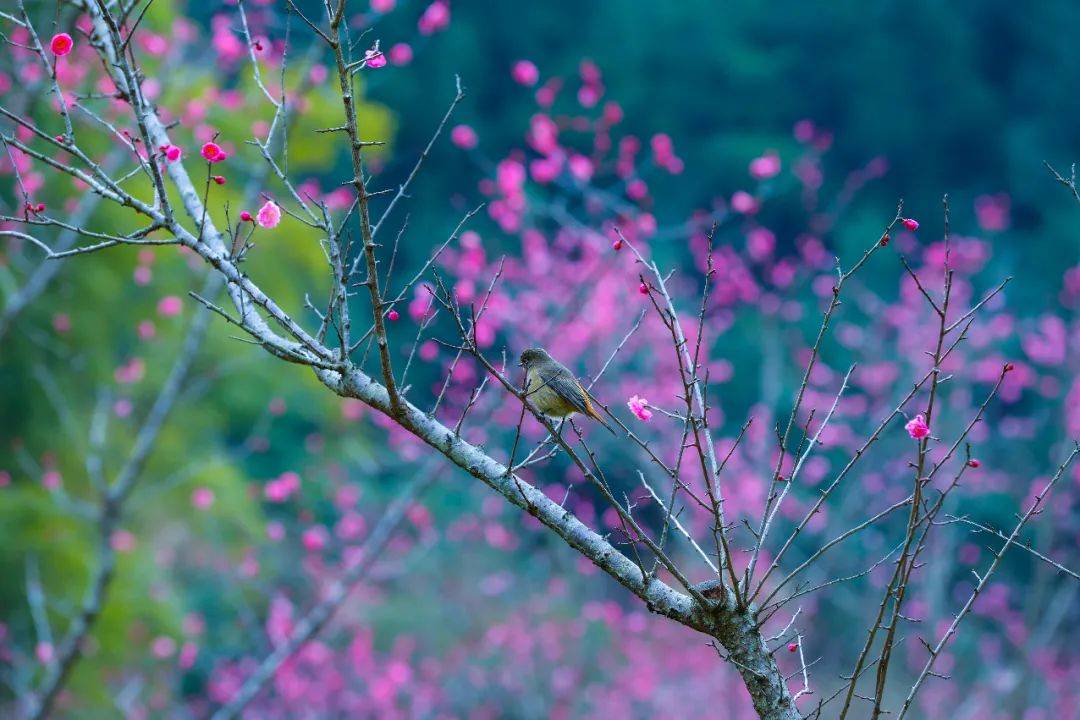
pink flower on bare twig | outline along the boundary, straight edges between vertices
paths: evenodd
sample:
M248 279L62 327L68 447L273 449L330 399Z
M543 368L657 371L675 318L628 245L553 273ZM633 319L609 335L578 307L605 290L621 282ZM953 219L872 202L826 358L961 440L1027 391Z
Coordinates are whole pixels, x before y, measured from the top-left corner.
M647 399L634 395L628 399L627 405L633 414L641 420L646 422L650 420L653 414L648 408L648 403Z
M908 433L913 439L920 440L928 436L930 432L929 427L925 421L923 414L918 414L911 420L905 424L905 428Z

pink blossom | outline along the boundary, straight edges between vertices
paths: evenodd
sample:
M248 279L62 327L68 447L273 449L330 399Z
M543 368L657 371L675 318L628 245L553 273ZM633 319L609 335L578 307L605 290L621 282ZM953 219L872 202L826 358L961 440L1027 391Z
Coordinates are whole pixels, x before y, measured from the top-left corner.
M512 65L511 75L514 81L525 86L533 86L539 81L539 71L536 65L532 62L528 60L519 60Z
M120 398L113 404L113 410L117 417L124 418L128 417L131 413L133 409L133 405L129 398Z
M240 213L240 220L243 222L253 222L254 219L250 212L245 210Z
M761 227L756 227L747 232L747 250L750 256L755 260L760 262L765 260L773 253L776 242L775 234L768 229Z
M62 476L57 470L49 470L42 474L41 481L42 486L51 491L58 490L62 484Z
M119 529L112 533L110 537L110 545L113 550L120 553L125 553L130 552L135 548L136 542L135 536L130 531Z
M366 66L373 69L383 68L387 63L386 56L379 50L375 48L365 51L365 58Z
M594 171L594 167L592 161L583 155L575 154L570 157L568 164L569 171L573 177L581 182L586 183L592 178Z
M398 66L404 66L410 64L413 58L413 52L411 44L400 42L393 45L388 52L390 62Z
M556 122L547 114L539 113L531 117L527 140L532 148L541 154L550 155L559 149L558 140L559 128Z
M136 285L143 286L148 285L152 279L152 271L150 267L143 265L138 265L133 272L133 279Z
M41 664L47 664L52 661L54 654L54 649L52 643L40 642L35 646L35 655Z
M201 147L200 154L204 159L211 163L217 163L226 159L227 155L217 143L213 142L207 142Z
M739 190L732 195L731 202L731 207L736 212L747 215L756 213L758 209L758 202L749 192Z
M648 186L642 179L635 179L626 184L626 193L629 198L638 202L648 196Z
M157 312L164 317L174 317L180 314L182 307L182 301L178 296L172 295L162 297L157 306Z
M65 313L58 313L53 317L52 324L55 331L62 334L70 331L72 326L70 316Z
M555 154L549 157L536 159L531 162L529 166L530 173L536 182L542 184L548 184L558 178L561 173L564 163L564 158L562 154Z
M176 651L176 643L173 638L166 636L158 636L152 641L151 648L152 654L159 659L166 659L172 656Z
M926 423L923 414L918 414L911 420L905 424L905 428L911 438L918 440L925 438L930 434L930 428Z
M352 398L346 398L342 400L341 407L342 418L347 421L354 422L362 419L364 406L363 402Z
M768 152L752 160L749 166L749 172L752 177L759 180L769 179L777 175L781 169L781 162L778 154L774 152Z
M981 228L990 232L1006 230L1010 224L1010 210L1011 202L1008 194L1002 193L994 195L981 195L974 200L974 207L977 220Z
M641 420L646 422L650 420L653 414L648 408L648 403L647 399L634 395L628 399L627 405L633 414Z
M277 478L268 482L264 488L264 495L269 502L280 503L286 502L291 496L300 490L301 480L299 475L294 472L288 471L283 473Z
M174 145L166 145L163 151L166 158L170 163L176 162L180 160L182 156L182 149Z
M167 38L162 35L151 32L144 31L138 34L138 41L143 51L152 56L157 57L162 57L168 52L169 44Z
M186 670L191 668L194 664L198 655L198 646L192 642L186 642L182 645L178 660L178 666L182 669Z
M388 314L387 313L387 318L391 321L397 321L400 316L399 312L396 310L390 310Z
M50 51L56 56L64 56L71 52L73 45L73 38L67 33L58 33L53 36L50 42Z
M914 219L910 218L904 218L902 221L902 225L908 230L913 232L918 230L920 226L918 221Z
M804 119L795 123L793 130L793 134L796 140L801 143L809 143L813 138L816 132L813 122L808 119Z
M207 509L212 506L215 500L215 494L212 489L204 486L200 486L193 491L191 497L191 503L196 509L203 510Z
M316 552L320 551L326 547L328 540L328 532L325 526L321 525L315 525L308 528L303 532L301 540L304 548L310 552Z
M478 137L476 132L470 125L460 124L451 129L450 137L453 144L462 149L468 150L476 147L478 143Z
M258 224L266 228L273 228L277 226L281 219L281 211L279 206L270 199L258 210L257 217Z
M421 16L418 22L418 29L421 35L431 35L444 29L449 25L450 19L450 9L448 4L443 0L436 0L427 7Z
M395 8L397 0L371 0L370 4L372 11L383 14L391 12Z

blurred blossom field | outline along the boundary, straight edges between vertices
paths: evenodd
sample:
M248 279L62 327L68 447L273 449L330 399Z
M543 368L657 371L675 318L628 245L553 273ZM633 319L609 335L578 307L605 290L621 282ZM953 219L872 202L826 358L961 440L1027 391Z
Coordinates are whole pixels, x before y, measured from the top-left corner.
M15 0L0 13L0 717L23 718L918 718L1047 720L1080 717L1080 199L1072 164L1080 158L1074 41L1080 10L1071 3L753 3L469 3L458 0L232 0L198 3ZM579 413L566 422L542 414L518 356L540 346L578 379L541 378Z

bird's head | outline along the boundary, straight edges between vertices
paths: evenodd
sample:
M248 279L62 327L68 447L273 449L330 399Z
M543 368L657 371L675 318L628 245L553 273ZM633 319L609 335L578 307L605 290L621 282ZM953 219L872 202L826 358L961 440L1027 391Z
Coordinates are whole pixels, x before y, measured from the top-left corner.
M551 359L547 352L540 348L530 348L523 351L520 356L519 361L520 366L527 369L537 363Z

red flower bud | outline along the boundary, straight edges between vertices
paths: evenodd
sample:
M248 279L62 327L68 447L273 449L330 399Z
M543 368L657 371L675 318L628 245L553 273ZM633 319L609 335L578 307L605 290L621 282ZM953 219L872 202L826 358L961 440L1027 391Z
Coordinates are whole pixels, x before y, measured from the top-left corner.
M890 241L890 237L888 233L885 233L881 238L879 242L880 246L884 247L888 245Z
M981 466L981 462L977 459L973 459L968 460L967 465L975 470Z
M1006 373L1013 371L1015 368L1014 364L1010 362L1006 362L1003 368L1003 372Z
M789 644L787 648L789 652L793 652L792 653L796 652L798 648L798 644L793 642Z
M250 212L246 211L241 211L240 217L241 221L246 222L253 222L253 218Z
M616 251L621 250L623 244L621 239L616 239L612 244L612 249Z
M35 209L36 212L40 213L45 211L47 206L43 203L38 203Z
M649 286L645 283L641 283L638 289L639 293L643 295L649 295Z
M222 185L226 184L226 178L220 175L216 175L212 177L213 182L218 185Z
M400 316L397 310L391 309L387 315L387 318L391 321L397 321Z
M901 222L906 229L913 232L918 230L920 225L917 220L910 218L904 218Z

